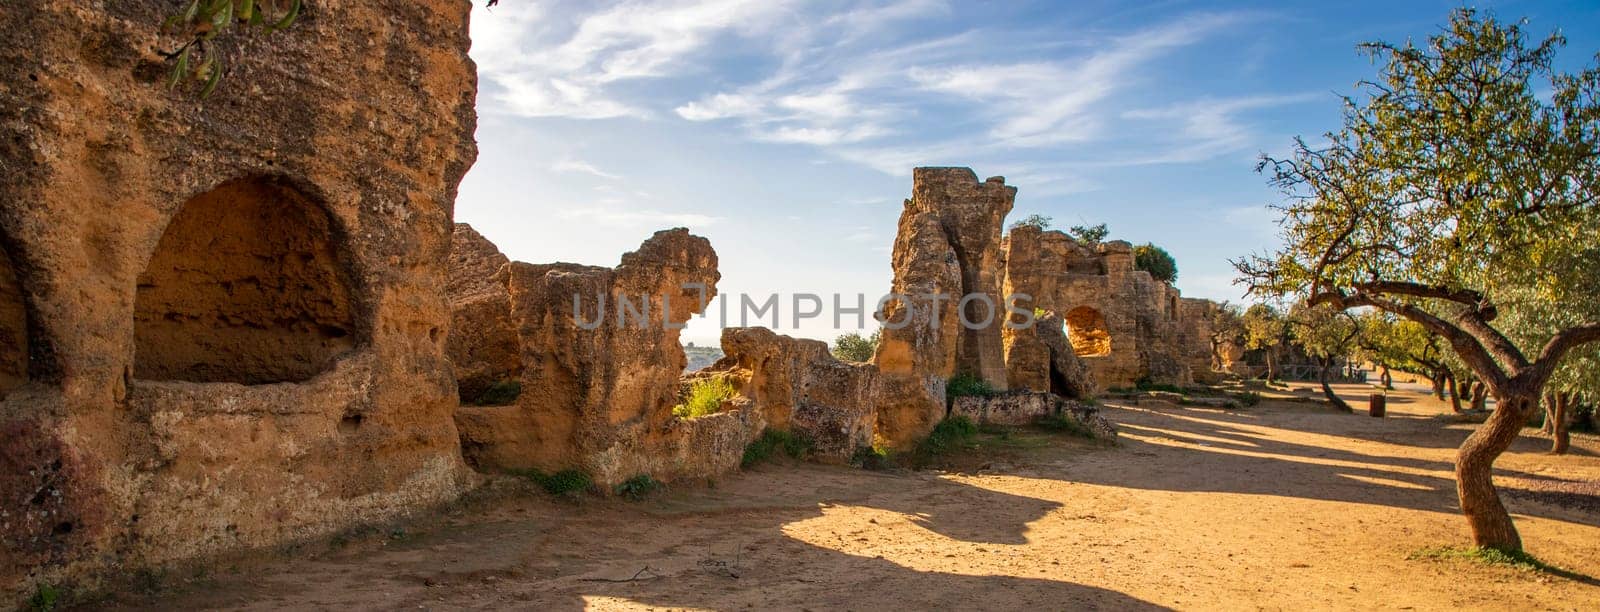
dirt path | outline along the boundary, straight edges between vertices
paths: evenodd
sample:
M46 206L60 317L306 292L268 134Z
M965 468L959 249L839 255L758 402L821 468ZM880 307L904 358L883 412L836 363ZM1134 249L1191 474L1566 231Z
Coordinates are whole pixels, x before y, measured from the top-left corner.
M128 608L595 609L643 608L875 610L933 608L1065 609L1110 608L1600 609L1600 584L1455 560L1407 559L1419 549L1466 542L1450 472L1454 448L1471 428L1435 418L1449 408L1417 392L1391 394L1388 419L1339 414L1310 403L1270 402L1239 412L1188 408L1153 402L1107 408L1124 433L1120 447L1105 447L1037 433L1017 434L1011 459L972 459L989 465L972 473L876 472L817 466L772 466L638 503L611 500L553 501L541 495L503 497L465 508L410 535L374 536L334 549L223 568L147 595L124 595L97 605ZM1524 489L1507 495L1528 548L1547 562L1590 576L1600 576L1600 517L1591 494L1535 492L1560 481L1600 482L1600 440L1579 436L1569 457L1546 456L1547 440L1525 436L1499 463L1502 484ZM1341 388L1363 407L1365 386Z

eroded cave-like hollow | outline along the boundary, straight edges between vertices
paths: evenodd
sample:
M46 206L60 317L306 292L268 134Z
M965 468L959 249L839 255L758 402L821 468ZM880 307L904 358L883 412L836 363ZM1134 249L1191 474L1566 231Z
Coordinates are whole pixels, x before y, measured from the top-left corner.
M1068 338L1076 354L1081 357L1088 357L1109 355L1111 351L1111 339L1104 316L1099 310L1086 306L1080 306L1069 311L1065 317Z
M356 345L355 306L340 238L327 211L296 188L268 177L229 181L186 202L170 222L145 272L139 278L135 309L135 376L142 379L255 384L304 381L327 369L336 358Z
M0 245L0 398L4 398L9 392L27 382L28 350L27 321L24 297L19 278L3 245Z

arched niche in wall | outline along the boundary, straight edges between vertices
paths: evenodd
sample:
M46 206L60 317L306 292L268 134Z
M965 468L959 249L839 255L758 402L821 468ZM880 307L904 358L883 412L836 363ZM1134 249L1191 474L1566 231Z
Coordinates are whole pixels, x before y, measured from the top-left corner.
M1080 306L1068 312L1065 317L1068 339L1076 354L1081 357L1108 356L1111 351L1111 339L1104 315L1099 311L1089 306Z
M357 311L343 236L321 203L280 179L260 177L232 180L188 200L170 221L145 271L139 277L135 307L136 379L255 384L304 381L329 368L335 359L358 344Z

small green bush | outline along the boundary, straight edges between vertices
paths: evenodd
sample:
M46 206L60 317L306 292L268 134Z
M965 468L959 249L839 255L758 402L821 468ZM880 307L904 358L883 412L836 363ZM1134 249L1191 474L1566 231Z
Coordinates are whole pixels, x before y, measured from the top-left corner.
M733 385L724 377L708 377L695 381L689 388L686 400L673 408L673 414L679 418L690 419L710 415L719 411L723 402L734 397L737 392Z
M502 380L492 385L466 403L475 406L501 406L513 404L518 398L522 390L520 382L515 380Z
M747 445L740 465L747 468L768 460L780 453L794 459L804 458L812 449L811 441L787 431L768 429L762 432L761 437Z
M593 482L590 476L581 470L574 468L570 468L550 474L537 470L512 470L511 473L533 481L551 495L572 497L591 490L593 486Z
M1242 406L1247 407L1252 407L1258 405L1262 399L1260 393L1253 391L1245 391L1234 395L1234 399Z
M1039 426L1047 430L1084 438L1093 439L1097 437L1094 432L1075 419L1063 414L1056 414L1043 417L1038 421Z
M613 490L615 494L631 501L639 501L662 489L665 485L648 474L638 474L616 485Z
M33 596L27 601L26 609L32 612L48 612L56 609L59 602L60 596L59 591L51 585L47 584L41 584L37 587Z
M987 382L975 375L967 373L961 373L947 380L946 389L947 399L972 396L977 397L991 397L997 392Z
M892 453L886 448L875 446L863 446L857 448L852 455L850 462L852 466L873 471L879 471L887 469L892 466Z
M925 458L944 455L967 446L978 433L978 427L965 415L956 415L947 418L937 424L930 434L917 445L916 452L919 457Z

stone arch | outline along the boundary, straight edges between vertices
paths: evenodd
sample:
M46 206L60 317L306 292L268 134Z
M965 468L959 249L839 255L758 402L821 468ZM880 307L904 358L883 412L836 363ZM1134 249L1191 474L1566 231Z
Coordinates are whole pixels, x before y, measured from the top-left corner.
M12 263L6 243L0 243L0 400L11 391L27 382L30 344L28 330L28 320L25 293L22 289L20 277Z
M143 379L254 384L304 381L323 371L361 340L343 236L326 210L303 191L280 179L262 177L231 180L184 203L169 223L145 271L139 277L135 308L135 377Z
M1068 312L1065 318L1068 338L1077 356L1084 357L1107 356L1111 351L1111 339L1104 316L1100 311L1088 306L1079 306Z

